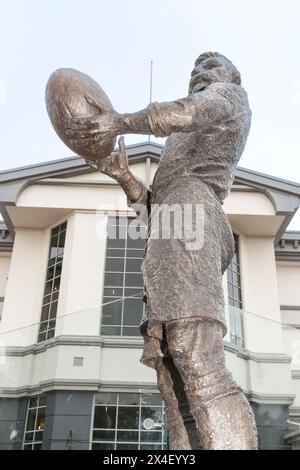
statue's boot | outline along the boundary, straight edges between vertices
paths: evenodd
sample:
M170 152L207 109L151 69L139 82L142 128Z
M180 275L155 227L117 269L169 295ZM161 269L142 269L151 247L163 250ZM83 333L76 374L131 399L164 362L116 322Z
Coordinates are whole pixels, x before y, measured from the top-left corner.
M257 449L257 433L253 413L249 404L241 389L234 381L230 373L225 368L225 357L222 337L223 331L221 324L217 322L201 320L195 321L180 320L168 323L165 328L167 344L175 366L181 377L192 414L196 423L200 444L200 448L213 450L218 449L226 450L233 449Z

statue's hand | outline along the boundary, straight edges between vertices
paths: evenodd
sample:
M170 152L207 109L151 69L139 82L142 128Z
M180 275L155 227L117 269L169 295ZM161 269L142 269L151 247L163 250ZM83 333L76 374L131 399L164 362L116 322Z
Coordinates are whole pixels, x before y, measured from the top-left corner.
M98 161L93 161L86 159L86 163L91 167L98 170L107 175L115 179L121 183L123 179L127 178L130 172L125 147L124 138L125 137L121 136L118 141L119 149L119 154L117 155L111 154L107 157Z
M78 141L80 138L86 140L86 145L88 148L89 143L95 143L98 141L109 140L114 138L118 135L122 134L123 126L123 120L120 114L113 110L109 110L103 109L103 104L97 102L94 98L89 95L85 95L85 100L99 112L93 117L73 119L75 126L66 130L66 133L70 139L74 139L74 141Z

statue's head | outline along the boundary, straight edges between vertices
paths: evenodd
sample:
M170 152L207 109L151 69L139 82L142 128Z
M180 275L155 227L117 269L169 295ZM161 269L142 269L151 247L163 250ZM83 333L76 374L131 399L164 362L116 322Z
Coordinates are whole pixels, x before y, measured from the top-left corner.
M207 52L200 55L195 62L194 68L192 71L189 86L189 93L194 93L202 90L212 83L217 82L236 83L234 84L241 85L241 77L239 72L232 62L224 56L216 52Z

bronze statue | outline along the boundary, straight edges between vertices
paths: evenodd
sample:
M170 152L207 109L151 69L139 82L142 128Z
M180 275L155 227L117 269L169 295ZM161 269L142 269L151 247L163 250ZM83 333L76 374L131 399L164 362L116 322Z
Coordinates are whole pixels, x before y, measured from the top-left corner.
M136 211L146 207L151 217L151 226L142 268L146 292L147 316L142 320L141 329L145 342L142 362L156 369L159 389L165 402L171 449L257 449L257 435L252 409L242 391L225 367L223 337L226 332L222 277L230 262L234 252L233 234L227 217L222 209L222 204L232 185L237 164L243 151L250 127L251 115L246 93L241 86L240 74L234 65L220 53L207 52L198 57L191 75L188 97L172 102L151 104L141 112L120 115L115 110L103 107L103 100L89 94L85 99L95 110L94 116L75 118L64 129L68 145L82 144L81 155L85 156L86 148L99 146L99 157L102 142L126 133L149 134L167 138L151 191L133 176L128 166L123 137L119 140L119 154L97 159L86 158L89 164L118 181ZM152 222L162 207L175 207L203 208L203 243L191 249L189 233L197 231L195 218L190 219L190 228L180 237L161 237L159 227Z

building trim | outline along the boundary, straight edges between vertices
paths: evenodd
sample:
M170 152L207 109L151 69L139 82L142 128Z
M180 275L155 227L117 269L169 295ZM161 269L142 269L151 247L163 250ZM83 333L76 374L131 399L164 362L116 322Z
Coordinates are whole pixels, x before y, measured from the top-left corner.
M251 391L245 391L245 395L247 396L248 400L255 403L264 404L285 404L290 405L293 403L296 396L295 394L266 394L258 393Z
M4 387L0 389L0 398L18 398L32 396L39 394L47 393L51 391L58 390L88 391L96 393L103 391L110 392L133 392L140 393L152 391L158 393L158 390L155 382L130 382L122 381L110 382L98 380L65 379L41 381L36 385L30 385L19 387ZM295 395L287 394L264 394L243 390L249 401L262 404L282 404L291 405L295 399Z
M300 311L300 307L299 305L295 306L284 305L280 305L280 310L287 311Z
M21 357L33 354L33 355L42 353L51 348L58 346L85 346L89 347L93 346L106 348L143 349L143 338L137 338L108 337L100 336L70 336L62 335L51 339L44 342L23 347L11 346L7 346L5 349L5 355L10 357L15 356ZM225 351L231 352L246 360L251 360L260 363L291 363L292 358L286 354L276 353L255 353L245 349L240 348L228 342L224 342Z

